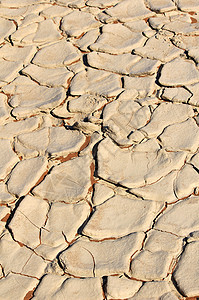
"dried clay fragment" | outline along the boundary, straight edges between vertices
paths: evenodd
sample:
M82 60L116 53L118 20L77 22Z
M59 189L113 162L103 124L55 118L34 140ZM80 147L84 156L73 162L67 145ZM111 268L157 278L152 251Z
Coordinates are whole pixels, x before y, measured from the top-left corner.
M126 53L131 53L131 52L134 48L142 46L145 41L145 39L143 35L139 32L134 32L129 29L121 24L107 24L102 27L102 33L98 38L95 43L92 44L88 47L95 51L103 52L113 54L117 54L115 55Z
M37 300L41 299L45 300L52 299L62 299L64 294L65 299L82 300L92 299L99 300L103 300L103 293L100 278L67 278L67 276L60 276L56 274L48 274L43 277L41 282L38 287L34 293L34 299Z
M151 226L153 218L154 218L159 208L159 205L156 205L155 202L143 200L135 198L129 198L122 196L117 195L108 200L100 205L97 206L95 211L86 225L83 230L84 234L93 238L93 239L116 238L126 235L130 233L140 231L144 231Z
M29 195L24 198L15 212L14 216L9 224L9 228L12 230L15 240L16 240L32 248L34 248L40 244L40 228L44 225L49 207L47 202L38 198Z
M47 169L47 159L44 157L35 157L37 158L32 158L25 160L19 162L12 171L10 177L8 181L8 191L13 194L19 197L26 195L29 191L37 182Z
M91 162L90 157L82 156L65 162L55 166L52 170L38 186L33 189L33 193L43 198L47 199L51 202L57 202L62 201L68 203L73 203L77 202L85 197L91 184L90 179L90 168Z
M129 260L131 256L134 252L140 248L145 233L134 233L118 239L113 240L97 241L91 241L86 238L82 238L77 241L70 247L64 251L59 255L60 264L65 271L76 276L81 277L91 277L98 276L111 275L121 273L128 272L129 266Z
M126 0L119 3L112 8L106 10L106 13L115 18L123 22L140 19L143 19L149 17L153 15L153 12L152 12L148 9L146 7L143 0L137 0L133 1L129 0Z
M165 86L171 86L186 85L193 84L199 81L199 73L195 66L194 62L190 61L181 59L183 58L176 58L170 62L165 64L162 69L161 71L161 75L159 79L160 84L164 85Z

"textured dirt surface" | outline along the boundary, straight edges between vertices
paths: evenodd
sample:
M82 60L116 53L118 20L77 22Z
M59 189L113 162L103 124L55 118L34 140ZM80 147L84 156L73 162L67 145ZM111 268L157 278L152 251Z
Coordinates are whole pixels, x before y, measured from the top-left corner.
M0 0L0 9L0 300L112 300L158 300L199 299L199 68L199 0Z

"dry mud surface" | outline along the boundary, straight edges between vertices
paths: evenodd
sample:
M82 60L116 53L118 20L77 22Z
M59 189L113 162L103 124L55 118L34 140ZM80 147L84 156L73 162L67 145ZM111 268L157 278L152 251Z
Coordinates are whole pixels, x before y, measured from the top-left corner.
M114 299L143 300L169 300L188 299L196 300L199 295L199 69L199 0L0 0L0 252L0 300L106 300Z

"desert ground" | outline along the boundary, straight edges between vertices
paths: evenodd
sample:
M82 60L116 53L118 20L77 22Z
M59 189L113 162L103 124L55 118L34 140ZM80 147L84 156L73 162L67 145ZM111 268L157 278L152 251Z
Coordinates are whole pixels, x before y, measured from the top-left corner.
M199 66L199 0L0 0L0 300L194 300L199 298Z

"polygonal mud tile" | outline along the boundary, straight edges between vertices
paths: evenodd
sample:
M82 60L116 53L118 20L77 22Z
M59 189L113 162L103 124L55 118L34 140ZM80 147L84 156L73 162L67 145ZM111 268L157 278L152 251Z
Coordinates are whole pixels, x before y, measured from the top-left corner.
M28 132L33 131L40 126L41 122L41 118L37 117L31 117L20 121L14 122L10 122L4 125L0 126L0 138L9 139L19 134L23 134L24 132Z
M35 46L19 47L14 47L8 44L5 44L4 46L0 48L0 56L4 59L8 61L12 61L12 62L16 61L20 61L25 64L27 64L36 52L36 50L37 50Z
M147 0L147 2L146 2L150 9L156 12L162 12L160 13L172 10L175 10L176 8L176 7L172 1L170 0Z
M76 48L69 42L65 41L66 40L62 40L60 41L55 43L51 45L45 47L39 50L33 59L33 63L41 67L55 68L56 67L62 67L72 63L76 61L80 58ZM56 57L55 55L56 52Z
M124 83L124 88L127 89L136 89L136 90L138 93L140 98L143 97L150 96L154 93L155 87L155 77L153 74L152 76L140 77L133 77L125 76L123 77Z
M105 53L96 52L92 52L87 55L88 64L93 67L97 69L100 69L110 71L115 73L124 74L129 74L133 66L136 62L140 61L140 57L136 55L133 55L129 53L118 55L112 55Z
M188 55L194 59L194 60L197 64L197 66L199 62L198 47L195 48L191 48L188 52Z
M102 33L98 38L95 43L92 44L88 47L95 51L104 52L112 54L117 54L131 53L131 51L135 48L143 45L146 39L144 37L140 32L134 32L129 29L121 24L107 24L102 27Z
M88 69L80 72L76 74L73 78L71 82L70 89L71 94L74 95L82 95L87 93L100 95L103 96L112 97L116 96L121 92L123 91L121 79L119 75L104 71L100 70L96 70L94 69L90 68Z
M41 257L37 255L22 243L14 241L9 233L7 233L1 238L0 243L0 248L1 254L0 263L3 267L4 271L4 273L6 276L11 272L25 275L26 276L41 277L47 265L47 261L46 263Z
M63 67L59 67L54 69L45 68L32 64L30 64L22 70L22 73L29 76L31 78L43 85L54 87L58 87L61 86L67 88L69 85L70 80L73 76L74 74Z
M38 23L31 23L26 26L19 27L16 31L12 33L11 38L14 45L32 45L34 44L33 39L38 28Z
M32 248L34 248L40 244L40 229L45 223L47 215L49 208L49 206L47 202L38 198L28 195L21 201L14 215L9 224L9 227L12 231L14 238L18 241Z
M73 113L83 113L88 114L93 112L99 109L104 106L107 102L107 99L104 97L93 94L85 94L77 98L69 100L68 103L68 110Z
M103 295L101 283L99 278L87 278L83 279L77 278L67 278L67 276L60 276L53 274L48 274L42 278L42 280L38 287L34 293L34 299L37 300L41 299L45 300L49 299L59 299L64 296L66 299L81 300L88 300L86 299L92 300L96 299L97 300L103 300Z
M55 41L61 39L62 36L61 35L56 27L56 26L52 20L48 19L38 23L38 27L35 35L33 39L33 42L38 43L46 43Z
M115 18L123 22L134 20L147 18L153 15L153 13L148 9L146 7L144 3L144 1L136 0L132 2L131 0L125 0L120 3L120 2L112 8L107 9L106 12L106 13Z
M158 136L163 130L166 127L173 124L178 123L185 121L190 117L194 117L194 111L189 105L183 104L162 103L161 103L153 112L150 121L146 126L141 129L147 136L151 138L152 137ZM173 126L178 126L178 124L177 124Z
M193 95L191 93L182 87L174 88L164 88L162 95L161 94L162 99L169 100L175 102L182 102L187 103L188 99Z
M138 279L136 280L148 281L161 280L166 277L169 271L170 271L169 268L172 261L172 257L171 254L170 254L165 251L161 251L151 252L147 250L142 250L141 252L136 255L133 259L131 263L131 273L132 277Z
M0 29L1 27L0 34L0 41L1 43L5 40L3 39L7 37L12 33L16 30L16 28L14 22L12 20L8 20L3 18L0 18Z
M163 66L159 80L160 84L166 86L171 86L186 85L193 84L199 81L199 73L195 66L194 62L188 60L184 60L181 58L177 58L167 63ZM181 74L180 78L179 74Z
M156 182L152 184L148 185L145 185L142 187L130 189L130 192L145 199L148 199L156 201L160 201L170 203L168 202L173 202L177 200L176 196L174 192L174 182L177 175L177 170L176 172L175 170L170 173Z
M145 242L144 248L152 252L161 251L165 251L172 254L176 255L181 251L183 243L182 240L182 238L168 232L165 232L157 230L152 230L147 233L147 238Z
M105 185L99 181L99 182L94 184L93 188L94 188L92 199L94 205L97 205L101 204L113 196L114 196L114 190L110 187L106 185Z
M191 105L199 106L198 95L199 87L199 83L198 83L191 85L187 86L189 90L192 94L192 97L189 98L191 99L187 102Z
M33 193L47 199L51 202L58 202L62 201L68 203L74 203L79 201L83 199L87 195L89 187L91 186L90 177L90 168L91 162L90 157L86 156L82 156L65 162L58 165L54 167L50 173L46 177L38 186L33 189Z
M167 152L163 149L158 150L148 150L147 147L141 152L135 151L130 150L132 149L122 149L118 147L108 138L103 140L103 141L99 143L98 150L98 175L102 178L111 182L118 183L129 188L135 188L140 187L146 184L151 184L155 182L172 171L172 170L179 169L184 165L184 161L187 153L181 152Z
M128 136L140 128L146 125L150 119L151 115L150 110L148 106L142 106L134 101L133 93L131 100L124 100L119 102L120 98L106 105L105 109L103 111L103 127L105 131L107 131L108 135L117 143L124 146L132 144L132 139Z
M183 236L187 236L189 233L199 229L198 213L199 209L199 198L196 196L190 196L192 197L180 201L170 207L168 207L166 211L158 218L156 223L155 226L157 229L173 233L177 235Z
M171 270L172 260L176 258L182 250L182 238L176 236L170 233L152 230L147 233L147 237L144 245L144 249L134 257L131 263L131 271L132 277L138 279L146 281L156 280L160 280L167 276L167 275Z
M86 139L86 137L80 132L76 130L67 130L63 127L51 127L49 131L49 143L47 148L47 152L51 155L67 155L73 152L77 152L84 143Z
M0 79L0 86L2 86L12 81L17 77L18 73L23 67L23 63L20 61L15 62L11 61L1 60L0 63L0 67L2 71L1 70Z
M183 252L177 265L173 275L176 282L180 290L185 296L190 297L194 297L199 295L199 280L197 275L199 263L198 255L199 253L199 243L197 242L192 242L186 246L184 252Z
M27 299L26 297L27 293L29 297L31 295L33 294L33 289L35 288L39 281L35 278L31 277L23 276L19 274L14 274L10 273L5 277L0 280L1 297L6 300L10 300L10 298L17 299Z
M89 51L89 46L94 43L97 39L100 33L99 34L99 29L97 28L95 29L93 29L88 31L81 37L75 41L75 45L80 49L82 50L80 51L87 51L85 52Z
M52 205L50 211L48 215L48 219L42 232L41 237L42 243L50 245L54 243L53 234L55 239L56 244L56 235L59 239L59 235L64 235L67 241L70 242L74 239L78 229L87 219L90 213L90 207L87 202L83 201L76 204L54 203ZM52 235L52 240L51 238Z
M176 178L175 185L175 192L178 198L181 199L190 195L193 193L194 189L198 187L199 185L199 175L197 171L190 165L185 165L179 172Z
M188 118L187 120L181 123L174 124L167 127L160 136L160 139L164 147L169 151L189 151L195 153L199 145L199 128L193 118Z
M136 300L151 299L156 298L154 299L169 300L178 300L180 299L177 294L177 292L175 292L173 287L171 286L169 282L165 281L156 281L152 282L146 282L136 294L131 298L128 299L131 300Z
M85 237L80 239L64 251L59 255L60 264L65 271L76 276L85 277L101 276L117 274L121 273L128 272L130 262L130 258L133 253L141 247L142 241L144 237L144 233L136 233L120 238L113 240L95 241L91 241Z
M19 162L12 171L7 184L9 192L19 197L20 197L27 194L34 186L38 181L47 169L47 159L44 157L34 157L36 158L32 158L24 160Z
M0 179L4 179L9 173L14 166L19 160L18 156L16 155L11 146L11 144L9 140L0 139L0 144L1 159L0 168Z
M45 127L45 128L35 131L28 133L21 134L17 136L17 140L15 142L15 149L27 157L27 149L31 149L43 154L48 153L53 156L58 156L67 155L74 152L78 152L80 148L84 143L86 139L84 135L77 131L73 130L67 130L63 127L50 127L52 128ZM24 149L19 147L25 147Z
M63 17L61 25L62 30L68 35L71 36L79 36L83 33L86 32L91 29L98 27L99 25L98 21L95 19L93 15L85 12L79 11L73 11L70 13L64 17Z
M136 48L134 51L136 55L137 54L151 59L161 60L159 61L165 62L169 61L175 58L180 55L183 51L172 45L172 43L168 40L167 40L160 36L156 36L150 38L143 47Z
M0 204L7 204L12 202L16 199L8 192L7 188L7 185L3 182L0 182Z
M180 10L185 11L198 11L199 9L199 5L197 0L185 1L187 0L175 0L175 2Z
M172 21L168 23L163 26L163 29L176 34L189 35L198 35L199 31L199 27L197 23L192 23L191 24L190 19L185 21L186 20L182 20L178 19L179 20L173 19L175 20L170 20Z
M131 280L124 276L122 277L112 276L108 276L107 279L107 289L108 299L112 299L127 298L131 297L139 290L142 285L142 282L140 281L135 280Z
M155 202L138 199L132 197L132 199L127 197L116 195L102 204L97 206L95 211L84 228L83 231L84 234L93 238L93 239L116 238L127 235L130 233L140 231L146 231L152 224L152 222L160 207Z
M44 10L41 11L40 15L45 17L47 18L62 17L66 15L71 12L71 9L68 7L61 6L55 5L51 6L45 8L44 6Z

